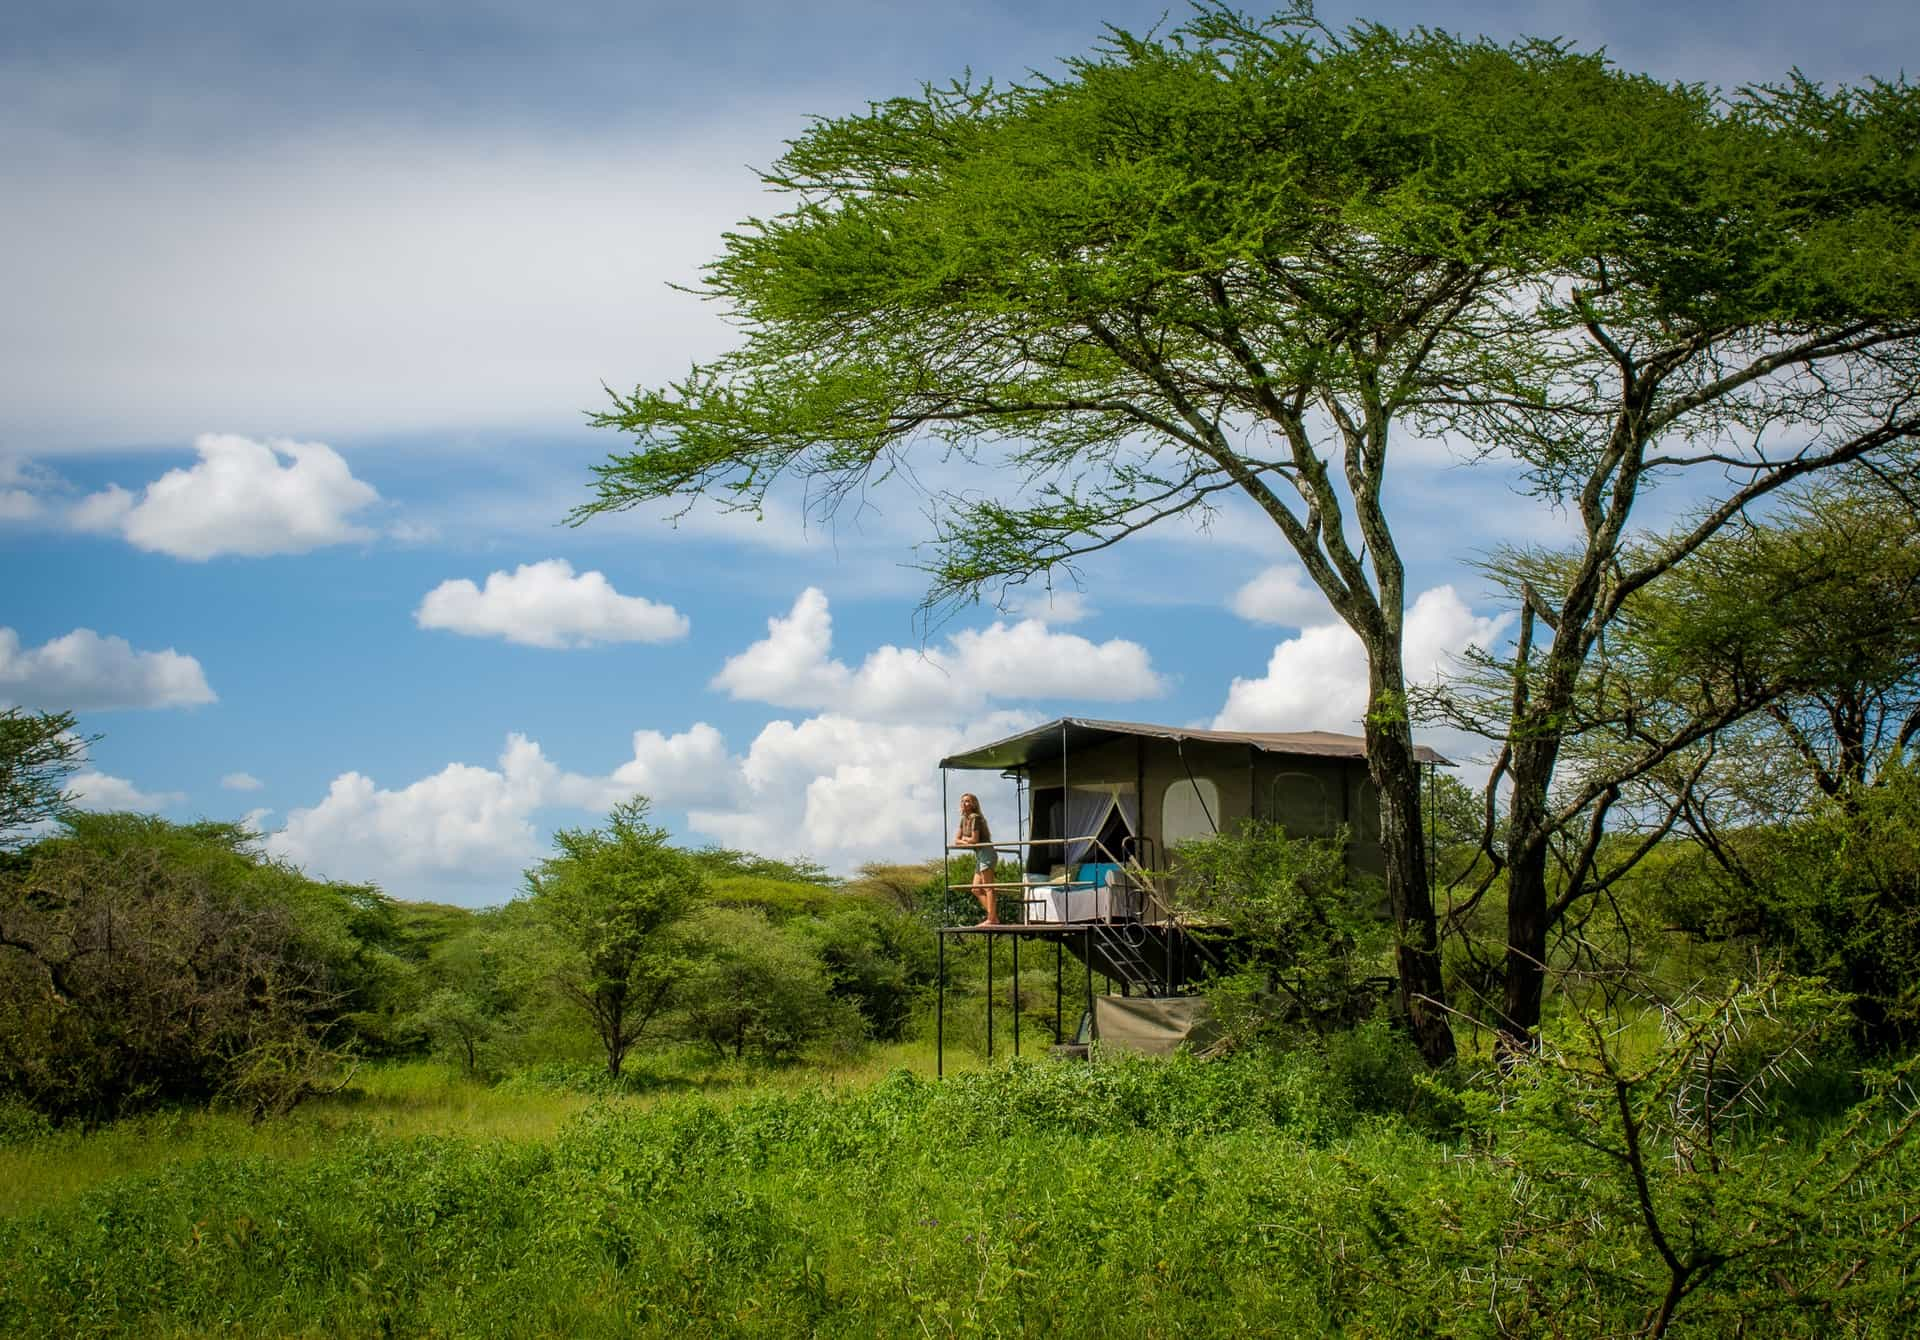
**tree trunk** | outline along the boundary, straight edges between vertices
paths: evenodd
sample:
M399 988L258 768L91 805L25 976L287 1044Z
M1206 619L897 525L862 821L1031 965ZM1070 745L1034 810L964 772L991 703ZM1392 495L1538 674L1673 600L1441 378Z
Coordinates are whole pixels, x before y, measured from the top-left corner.
M620 1077L622 1065L629 1040L625 1030L626 1015L624 993L615 993L607 1003L605 1029L603 1035L608 1057L608 1071L610 1078L616 1080Z
M1371 707L1366 724L1367 762L1379 798L1381 843L1384 850L1387 892L1396 928L1396 953L1400 1000L1421 1053L1429 1065L1437 1067L1453 1061L1456 1051L1448 1013L1439 951L1437 921L1428 881L1426 850L1421 823L1421 778L1406 714L1403 681L1397 659L1382 668L1380 656L1373 656Z
M1508 926L1503 1007L1498 1026L1501 1052L1509 1054L1528 1049L1541 1017L1545 972L1548 901L1547 791L1557 750L1538 744L1523 744L1513 748L1508 836L1509 864L1507 870Z

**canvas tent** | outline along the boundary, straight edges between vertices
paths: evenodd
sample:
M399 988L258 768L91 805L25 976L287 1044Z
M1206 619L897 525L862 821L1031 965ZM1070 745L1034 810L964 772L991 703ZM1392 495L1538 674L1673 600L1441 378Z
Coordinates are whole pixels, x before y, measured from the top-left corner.
M1350 835L1349 860L1356 872L1382 873L1377 796L1367 776L1363 738L1326 732L1235 732L1066 717L1028 731L957 753L941 761L942 770L993 770L1014 778L1022 791L1019 845L1026 871L1044 876L1058 866L1074 868L1091 859L1129 861L1149 871L1162 867L1166 853L1179 842L1230 830L1247 819L1271 820L1298 837L1329 837L1344 827ZM1451 766L1441 755L1422 746L1415 756L1428 766Z
M1077 718L1064 718L942 759L942 808L947 807L951 771L993 771L1014 780L1019 796L1016 832L996 825L994 843L1019 865L1019 880L1008 882L1006 864L995 879L1003 908L1020 908L1004 925L941 927L942 971L936 1049L944 1048L945 959L948 936L986 936L988 1055L994 1046L994 942L1010 939L1015 979L1013 1048L1019 1049L1018 967L1022 940L1054 946L1056 1043L1062 1030L1064 956L1071 952L1084 974L1085 1015L1104 1044L1162 1052L1210 1036L1203 1002L1191 995L1205 976L1237 952L1223 928L1190 926L1176 912L1170 852L1182 842L1231 831L1249 818L1277 823L1296 838L1348 834L1347 860L1356 873L1384 873L1377 795L1367 774L1363 738L1326 732L1235 732ZM1428 768L1452 765L1424 746L1415 755ZM1096 995L1096 974L1107 986ZM972 850L949 846L949 856Z

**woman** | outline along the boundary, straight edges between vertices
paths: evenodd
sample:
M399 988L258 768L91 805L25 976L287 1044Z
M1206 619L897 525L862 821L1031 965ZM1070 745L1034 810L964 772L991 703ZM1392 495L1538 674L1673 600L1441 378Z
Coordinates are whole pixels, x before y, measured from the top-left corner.
M988 925L1000 925L993 883L999 854L991 844L990 828L979 807L978 798L969 792L960 796L960 822L954 845L973 847L976 864L971 891L985 911L985 920Z

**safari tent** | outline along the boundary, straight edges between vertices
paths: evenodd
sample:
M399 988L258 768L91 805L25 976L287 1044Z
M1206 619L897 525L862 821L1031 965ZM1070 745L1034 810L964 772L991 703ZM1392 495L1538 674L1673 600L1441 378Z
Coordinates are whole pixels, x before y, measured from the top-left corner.
M993 840L1003 859L995 887L1005 925L943 927L941 946L950 934L988 934L988 974L992 978L994 938L1010 938L1016 978L1021 940L1053 943L1058 978L1066 951L1083 964L1086 1007L1080 1033L1160 1051L1205 1036L1208 1024L1190 995L1230 947L1177 912L1168 853L1180 843L1231 831L1250 818L1275 822L1294 837L1327 837L1348 832L1347 860L1356 873L1383 874L1378 798L1367 774L1363 738L1326 732L1237 732L1075 718L1063 719L941 759L943 811L956 793L952 773L991 771L1014 781L1019 804L1015 832L996 824ZM1452 765L1435 751L1420 746L1415 757L1430 769ZM1056 979L1056 1034L1065 990ZM994 1047L990 989L987 1048ZM1096 975L1106 983L1104 996L1095 993ZM949 845L949 856L969 850Z

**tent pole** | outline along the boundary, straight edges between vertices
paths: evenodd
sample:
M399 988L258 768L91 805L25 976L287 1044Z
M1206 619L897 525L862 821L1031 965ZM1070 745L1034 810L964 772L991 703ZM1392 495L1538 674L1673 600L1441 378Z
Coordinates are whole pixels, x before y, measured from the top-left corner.
M1011 937L1011 947L1012 967L1011 971L1013 1020L1013 1054L1016 1059L1020 1056L1020 1016L1021 1012L1020 991L1020 947L1021 935L1016 931Z
M1094 1003L1093 980L1093 972L1091 960L1091 930L1083 930L1083 960L1085 969L1086 1006L1088 1022L1088 1034L1090 1043L1093 1036Z
M1055 1041L1058 1046L1063 1040L1061 1035L1062 1021L1062 987L1064 942L1062 938L1054 937L1056 949L1056 960Z
M994 1032L994 934L990 932L987 935L987 959L986 963L987 985L986 1016L986 1057L990 1063L993 1056Z

